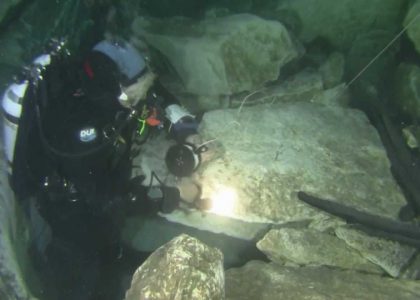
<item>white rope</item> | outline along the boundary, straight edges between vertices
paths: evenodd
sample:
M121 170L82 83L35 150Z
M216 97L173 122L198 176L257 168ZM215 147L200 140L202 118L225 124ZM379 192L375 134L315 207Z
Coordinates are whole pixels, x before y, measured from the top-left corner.
M396 40L400 38L403 33L411 26L420 15L420 13L419 13L390 41L371 61L348 83L347 86L348 87L356 81L372 64L385 52L388 48L394 44Z

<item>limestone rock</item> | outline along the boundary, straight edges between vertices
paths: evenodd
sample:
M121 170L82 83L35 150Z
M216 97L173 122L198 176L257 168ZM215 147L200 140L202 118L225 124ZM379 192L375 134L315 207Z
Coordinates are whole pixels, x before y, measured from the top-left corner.
M260 87L266 82L277 79L281 67L299 55L298 49L283 25L276 21L265 20L251 14L240 14L219 18L210 18L198 23L190 20L178 19L166 20L162 22L138 18L132 25L135 36L145 39L153 47L164 55L181 79L187 92L199 95L227 95L245 91L250 91Z
M265 235L264 238L257 243L257 247L270 258L271 261L281 263L285 259L293 262L299 265L305 265L318 266L322 265L336 267L344 269L356 270L371 273L382 273L380 268L369 262L335 236L326 233L318 232L314 230L300 230L289 228L284 228L277 230L272 230Z
M331 54L325 62L320 66L319 70L321 74L323 81L324 88L328 89L334 87L342 82L344 75L345 60L344 55L338 52L336 52Z
M226 205L231 201L230 206L219 211L219 213L250 222L268 222L281 223L311 219L322 213L309 207L297 199L296 192L302 190L321 198L332 199L360 210L396 219L399 210L406 202L404 197L390 172L390 163L377 133L363 113L352 109L301 102L284 103L244 107L241 111L232 109L208 112L204 115L199 131L205 140L215 138L221 155L198 170L197 177L203 188L203 197Z
M253 261L241 268L227 270L225 274L226 280L225 288L227 300L250 300L259 299L264 300L283 299L281 300L304 299L312 300L319 299L356 299L365 300L376 299L391 300L395 299L406 300L418 299L420 296L420 282L416 281L397 280L378 276L365 274L351 271L341 271L323 267L305 267L297 268L280 266L272 263L268 264L257 261Z
M419 66L403 63L398 66L395 78L395 103L399 108L403 112L409 115L414 118L420 117L420 95L419 91L420 81L420 70Z
M340 0L342 1L328 0L309 1L303 0L288 0L284 1L280 1L276 10L284 14L284 11L290 11L298 16L302 23L302 29L299 36L302 41L307 42L311 41L317 37L322 37L339 50L347 50L352 44L357 35L362 32L378 29L394 31L399 28L400 16L406 1L396 0L372 0L367 2L362 0Z
M416 249L410 246L400 244L397 242L387 240L365 234L362 232L344 226L336 228L336 232L337 236L346 242L350 246L359 251L361 255L371 262L376 264L383 268L388 274L394 277L398 277L400 273L408 264L415 253Z
M215 299L224 299L224 284L223 257L219 250L211 248L197 240L186 235L182 235L156 250L135 272L130 288L126 294L126 300L145 299L154 299L158 300L171 299L206 299L210 300Z
M420 54L420 28L419 24L420 2L420 1L415 0L417 1L412 1L412 5L409 9L404 20L403 25L404 27L408 26L407 31L407 35L411 41L412 41L418 53L419 52Z

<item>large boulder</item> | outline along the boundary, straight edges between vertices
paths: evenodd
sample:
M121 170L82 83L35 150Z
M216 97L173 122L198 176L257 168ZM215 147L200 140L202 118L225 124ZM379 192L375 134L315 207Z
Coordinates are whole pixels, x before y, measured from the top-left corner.
M271 263L269 264L257 261L252 261L243 267L236 269L230 269L225 272L226 281L225 286L227 300L250 300L259 299L264 300L281 299L285 300L292 299L306 299L310 300L321 299L380 299L389 300L394 299L407 300L418 299L420 296L420 282L416 281L397 280L375 275L370 275L357 272L336 270L324 267L302 267L298 268L281 266Z
M179 18L175 19L162 21L140 18L135 19L132 27L135 37L143 39L165 57L181 79L187 93L199 95L228 95L244 91L249 91L259 88L265 83L276 79L279 75L281 67L299 55L299 50L284 26L279 22L266 20L250 14L239 14L220 18L209 18L199 22Z
M309 1L303 0L287 0L283 1L278 1L278 6L270 14L275 17L278 12L278 19L281 20L286 15L296 15L302 24L299 36L303 42L312 42L315 38L320 37L326 40L337 49L345 51L350 47L357 36L361 33L379 29L394 32L400 27L400 16L407 1L395 0L373 0L369 1L359 0L340 0L342 1L328 0Z
M174 299L186 300L193 299L224 299L224 282L223 257L219 250L209 247L198 240L186 235L181 235L158 249L138 268L133 277L130 289L127 291L125 300L146 299L155 300Z
M321 198L331 199L366 212L396 219L400 208L406 204L405 198L391 174L389 161L378 134L363 113L357 110L340 107L301 102L288 102L247 107L214 111L205 114L200 127L200 132L205 140L217 139L213 144L219 154L210 162L199 169L196 176L203 189L203 197L225 204L218 213L250 222L265 222L282 223L316 218L319 213L298 200L295 193L302 190Z

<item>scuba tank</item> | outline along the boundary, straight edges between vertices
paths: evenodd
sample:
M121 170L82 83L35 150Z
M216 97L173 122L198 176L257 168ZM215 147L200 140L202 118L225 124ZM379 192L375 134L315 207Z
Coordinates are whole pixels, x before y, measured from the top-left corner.
M19 126L19 120L21 116L22 112L22 102L26 93L29 84L30 83L26 80L20 83L14 83L9 86L6 90L4 94L2 99L3 117L3 141L7 162L8 160L8 172L11 176L17 134Z
M3 142L6 156L8 163L8 171L9 175L12 175L12 168L14 159L15 147L17 137L19 128L19 123L22 113L23 102L31 80L37 80L31 76L40 76L41 69L43 69L51 63L51 54L43 54L34 59L32 66L27 68L23 71L22 78L16 78L14 83L11 84L5 91L2 98L3 120ZM62 46L61 41L58 45Z

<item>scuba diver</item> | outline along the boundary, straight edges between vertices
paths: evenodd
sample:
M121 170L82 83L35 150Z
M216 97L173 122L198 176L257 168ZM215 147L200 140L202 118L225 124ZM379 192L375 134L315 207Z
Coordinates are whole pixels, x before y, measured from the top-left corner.
M16 77L15 82L6 89L2 103L4 115L3 139L6 157L9 163L10 184L19 202L24 203L30 199L31 203L22 205L31 211L27 215L41 215L52 232L52 238L36 239L36 256L46 260L53 270L44 277L55 279L57 272L64 274L62 263L70 253L79 257L74 264L89 270L95 269L85 263L100 265L121 256L120 231L126 214L135 210L148 213L170 212L176 208L180 200L179 190L175 187L161 186L162 190L159 196L148 197L148 184L143 177L131 178L133 149L145 142L151 133L170 127L169 135L180 144L192 136L196 136L198 123L193 115L179 105L177 99L160 84L144 56L129 43L121 39L111 39L98 42L87 55L80 59L69 54L62 40L54 40L49 44L46 54L40 55ZM56 285L64 290L71 283L64 279ZM84 280L76 277L71 280ZM77 267L69 266L70 270Z
M51 201L86 201L93 207L101 209L115 200L115 196L121 196L129 186L132 146L134 141L138 144L144 142L151 131L165 127L168 122L171 128L170 135L181 143L189 136L196 134L197 123L193 115L180 106L175 97L166 90L148 65L146 59L128 42L118 39L100 41L96 44L84 60L80 62L71 58L65 51L61 42L56 42L48 54L40 56L18 81L8 88L3 99L3 105L7 122L5 124L5 141L7 157L11 167L11 186L20 199L41 191ZM137 184L142 181L138 178L133 181Z

